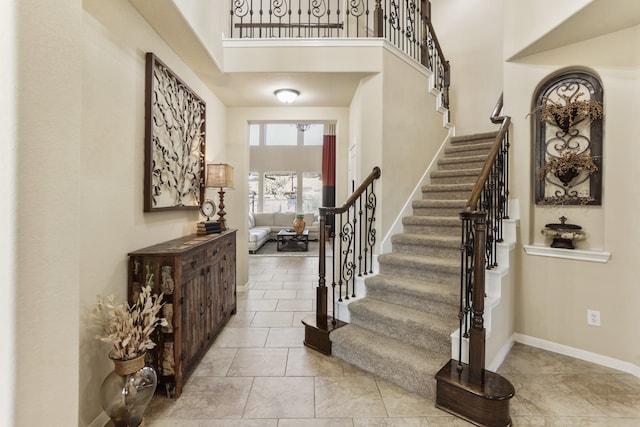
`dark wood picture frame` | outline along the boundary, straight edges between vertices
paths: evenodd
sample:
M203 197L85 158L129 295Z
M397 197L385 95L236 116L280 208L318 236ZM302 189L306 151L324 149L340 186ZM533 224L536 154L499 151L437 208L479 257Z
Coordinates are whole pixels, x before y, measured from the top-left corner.
M198 209L204 197L204 162L205 152L206 106L205 102L152 53L148 52L146 56L145 115L144 212L158 211L174 209Z

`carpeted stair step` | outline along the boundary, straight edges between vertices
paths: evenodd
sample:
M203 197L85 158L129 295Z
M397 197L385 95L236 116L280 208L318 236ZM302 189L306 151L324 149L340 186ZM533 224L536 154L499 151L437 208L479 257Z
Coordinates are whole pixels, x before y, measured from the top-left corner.
M460 237L455 236L401 233L393 235L391 239L393 252L427 256L434 257L440 257L453 260L460 259Z
M451 236L455 236L460 240L461 232L461 222L459 218L451 216L445 216L441 217L433 216L407 216L402 218L403 228L406 233L415 234L437 234Z
M466 200L428 200L421 199L412 201L413 212L415 216L443 216L458 217L460 212L464 211L466 204Z
M434 171L430 173L430 177L431 183L435 185L448 184L475 184L481 172L481 168L474 168L470 169L465 169L441 171Z
M450 316L459 310L459 283L442 284L430 282L425 280L413 279L382 274L378 274L365 279L368 297L418 310L425 310L441 316Z
M368 297L350 303L349 308L351 319L350 323L366 328L382 335L426 349L430 349L444 354L451 349L451 343L450 334L456 327L458 323L455 310L446 317L435 314L417 310L378 300Z
M487 155L494 144L494 141L489 141L487 142L482 142L471 144L461 144L454 146L449 144L444 150L444 157L461 157L479 155Z
M434 376L450 359L450 350L444 354L440 354L411 345L373 332L353 324L349 324L332 332L330 336L332 343L332 355L388 381L431 400L435 400L435 394L436 384Z
M458 283L460 272L460 260L451 260L391 252L379 255L378 259L381 274L393 275L430 281L437 283L448 284L453 284Z
M445 157L437 161L438 166L438 170L448 170L471 169L480 169L483 167L487 157L487 155L472 155L474 156L454 157Z
M424 199L443 200L467 200L473 188L474 184L472 183L456 183L454 184L445 184L435 185L433 184L423 185L421 189L422 193Z
M481 143L489 141L495 141L498 132L486 132L484 133L471 134L469 135L455 136L450 139L450 143L454 146Z

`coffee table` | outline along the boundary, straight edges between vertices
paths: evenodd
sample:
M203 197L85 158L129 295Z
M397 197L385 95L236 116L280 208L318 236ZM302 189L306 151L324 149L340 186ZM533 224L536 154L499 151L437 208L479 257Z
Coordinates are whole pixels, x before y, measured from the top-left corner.
M308 251L308 242L309 230L305 229L301 234L297 234L294 230L280 230L277 235L277 252L291 251L289 252L298 251Z

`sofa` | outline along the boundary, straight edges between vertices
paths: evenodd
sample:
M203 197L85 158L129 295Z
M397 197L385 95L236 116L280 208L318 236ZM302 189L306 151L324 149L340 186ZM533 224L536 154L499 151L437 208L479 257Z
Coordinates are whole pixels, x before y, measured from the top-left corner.
M277 212L273 213L249 213L248 221L249 241L249 253L256 253L268 240L277 240L277 235L280 230L287 229L291 229L297 213L284 213ZM313 213L304 213L304 220L306 224L305 228L309 230L309 240L318 240L320 227L317 216Z

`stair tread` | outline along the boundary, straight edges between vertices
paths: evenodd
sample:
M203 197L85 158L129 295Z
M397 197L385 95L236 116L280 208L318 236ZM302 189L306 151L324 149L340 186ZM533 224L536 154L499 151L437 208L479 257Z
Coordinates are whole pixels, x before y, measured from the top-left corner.
M412 204L413 207L460 207L464 209L466 202L466 198L465 200L447 199L419 199L413 201Z
M454 268L459 269L460 265L459 260L454 260L438 257L420 256L403 253L396 253L392 252L379 255L378 260L382 263L390 261L400 261L406 263L425 266L432 265L441 266L447 268Z
M429 234L429 235L413 233L399 233L392 236L391 239L392 243L419 244L430 244L434 243L449 246L458 244L460 242L460 238L456 236L444 235L439 235Z
M461 226L461 221L457 218L453 218L450 216L435 216L429 215L427 216L414 215L410 216L406 216L402 218L403 225L431 225L454 226Z
M459 287L458 284L445 284L433 282L426 280L408 278L382 274L369 277L365 280L367 286L382 286L404 291L410 291L417 294L421 293L425 293L441 295L449 297L456 301L458 300Z
M380 326L386 323L400 324L404 328L438 334L439 338L446 342L450 334L456 329L457 313L454 312L448 320L439 314L435 314L424 310L419 310L389 302L367 297L354 301L349 307L352 314L352 323L359 313L375 313L380 320L376 322L374 326ZM414 333L414 337L418 334Z
M480 133L458 136L454 136L450 139L450 143L456 145L456 144L467 143L473 141L477 141L479 142L487 140L494 140L499 133L496 131Z
M348 324L332 332L330 336L332 343L332 352L335 356L377 376L430 399L435 399L435 390L436 386L434 376L450 358L450 353L441 354L428 349L420 348L398 340L378 334L365 328L352 324Z
M487 159L487 155L474 155L472 156L451 156L445 157L439 160L437 164L447 164L462 163L479 162L483 162Z
M470 191L474 188L474 183L457 183L455 184L426 184L421 187L422 192L433 191L440 191L444 192L449 191Z
M470 168L466 169L444 170L431 171L430 175L431 178L447 177L468 176L478 176L481 172L481 168Z

